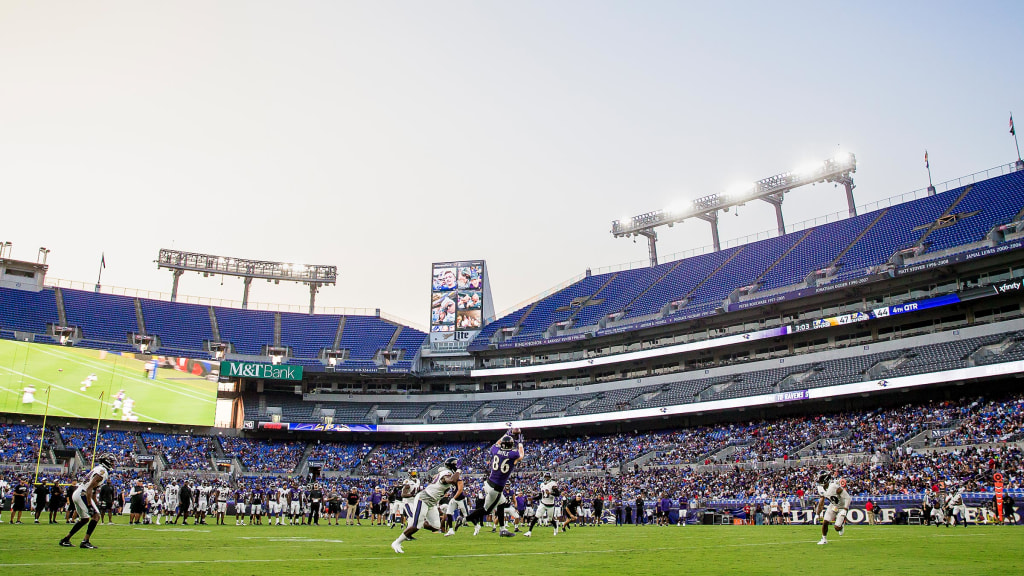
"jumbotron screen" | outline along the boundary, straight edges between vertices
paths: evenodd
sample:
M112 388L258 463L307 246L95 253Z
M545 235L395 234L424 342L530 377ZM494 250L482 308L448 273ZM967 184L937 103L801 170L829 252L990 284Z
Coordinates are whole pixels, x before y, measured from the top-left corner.
M485 265L483 261L470 261L466 262L456 262L436 263L432 265L430 333L451 333L469 331L478 331L482 328L485 293L484 288Z
M5 412L80 418L210 426L214 425L217 390L216 363L206 360L116 352L5 340L0 340L0 411Z

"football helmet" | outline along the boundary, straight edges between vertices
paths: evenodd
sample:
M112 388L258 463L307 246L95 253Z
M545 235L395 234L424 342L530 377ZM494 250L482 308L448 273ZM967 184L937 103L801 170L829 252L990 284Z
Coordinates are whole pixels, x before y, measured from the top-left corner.
M444 466L448 469L454 472L458 469L458 459L454 457L448 457L444 462Z
M95 460L96 464L104 466L108 471L112 470L116 466L117 462L117 458L112 454L108 452L105 452L97 455Z
M499 441L499 447L504 450L510 450L515 447L515 443L513 438L509 434L504 434Z
M546 480L551 480L552 476L552 474L550 471L546 471L545 473L544 471L543 478Z
M831 471L827 470L822 470L819 474L817 478L817 483L822 486L828 486L833 480L833 475Z

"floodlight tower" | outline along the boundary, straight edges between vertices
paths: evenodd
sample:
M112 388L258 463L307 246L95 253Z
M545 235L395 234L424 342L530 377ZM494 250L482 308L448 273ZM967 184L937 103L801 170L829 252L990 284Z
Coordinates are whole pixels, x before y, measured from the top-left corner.
M657 266L656 228L663 225L669 227L692 218L698 218L706 221L711 225L712 241L715 252L721 249L718 227L719 211L726 211L730 208L740 206L751 200L765 201L775 208L779 235L785 234L785 224L782 209L782 203L786 193L798 187L826 182L844 186L850 218L857 215L853 191L855 186L852 175L856 170L856 158L853 153L842 152L833 157L811 165L762 179L749 185L745 184L727 192L700 197L680 207L667 208L613 221L611 231L614 237L631 237L642 236L648 239L651 266Z
M233 258L214 255L185 252L167 249L160 249L157 262L159 267L171 270L173 277L171 301L176 301L179 278L186 272L197 272L204 276L219 275L241 277L244 285L242 308L247 308L251 284L254 279L263 279L278 285L281 281L299 282L308 285L310 292L309 314L313 314L315 307L315 296L320 287L335 284L337 279L337 266L307 265Z

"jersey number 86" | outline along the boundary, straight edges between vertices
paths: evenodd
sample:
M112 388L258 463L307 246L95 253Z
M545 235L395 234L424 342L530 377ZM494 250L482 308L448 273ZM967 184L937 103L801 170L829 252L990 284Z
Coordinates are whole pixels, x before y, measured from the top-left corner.
M492 462L492 466L491 466L494 471L499 471L502 473L509 473L509 460L502 460L499 456L495 455Z

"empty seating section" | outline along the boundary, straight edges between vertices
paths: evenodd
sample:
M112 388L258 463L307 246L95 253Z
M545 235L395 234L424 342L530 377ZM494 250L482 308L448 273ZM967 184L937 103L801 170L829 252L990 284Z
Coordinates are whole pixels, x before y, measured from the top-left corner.
M609 273L595 276L586 277L578 282L537 303L537 305L524 319L519 334L512 341L535 339L554 323L567 320L577 308L571 306L574 300L592 296L610 277Z
M81 450L82 454L86 459L86 465L90 463L93 447L95 442L98 453L108 452L116 455L125 464L129 463L127 459L136 451L133 436L130 432L103 430L96 439L95 430L65 427L60 427L59 433L66 448Z
M878 213L870 213L814 228L808 236L801 242L762 278L760 290L765 291L796 284L802 284L810 272L828 267L844 249L848 247L856 238L876 217Z
M924 229L914 230L918 227L929 225L942 215L960 193L954 190L888 208L886 212L878 221L839 261L840 270L837 278L844 279L854 278L864 275L868 267L886 263L896 251L912 246L924 233Z
M267 394L266 406L280 406L286 422L319 422L318 407L335 409L334 422L350 424L376 423L376 411L386 410L390 413L380 423L395 419L439 423L496 422L606 413L623 410L651 408L830 386L961 368L970 365L970 357L981 348L1014 337L1013 343L1001 353L985 357L980 365L1024 359L1024 333L1011 333L966 339L917 348L874 353L813 363L798 364L721 376L679 380L667 383L602 391L485 401L407 402L304 402L299 395ZM268 420L267 416L256 409L258 402L255 396L246 395L246 420ZM867 371L877 366L870 376Z
M373 360L378 351L387 347L397 327L376 317L364 316L346 316L340 347L349 350L349 358L345 361L345 365L356 364L366 365L370 370L376 367Z
M507 400L497 400L486 403L485 410L491 409L481 420L495 422L495 421L514 420L518 419L524 410L535 403L535 399L511 399Z
M165 353L170 349L189 351L204 351L204 341L213 341L213 335L209 315L209 307L199 305L174 303L145 299L139 299L148 335L160 336L160 351Z
M431 413L435 410L441 410L441 413L433 418L433 421L439 423L455 423L468 421L473 414L483 405L483 402L475 401L470 402L441 402L434 404L431 408Z
M964 214L977 211L978 214L967 217L953 225L933 231L926 239L927 251L934 252L981 241L993 227L1011 222L1024 205L1021 199L1024 189L1024 172L1016 172L1001 178L983 181L973 185L968 193L953 210L953 214Z
M233 343L237 354L256 355L261 354L263 345L274 345L274 312L241 310L228 308L214 307L221 341Z
M210 458L215 454L214 440L210 437L175 434L165 434L145 432L140 435L151 455L162 455L171 469L180 470L208 470L212 469Z
M574 324L580 326L594 325L604 316L621 311L650 285L661 277L670 269L670 265L661 266L635 269L620 272L596 295L596 299L604 299L601 304L583 307L574 318Z
M62 289L63 300L68 324L82 328L83 338L94 341L100 341L123 344L127 344L127 334L138 331L134 299L126 297L67 289Z
M47 324L55 324L59 323L54 291L50 289L35 292L5 288L0 288L0 327L12 330L43 334L47 332Z
M732 248L698 256L684 260L673 270L666 275L639 298L625 314L626 319L657 313L668 303L678 301L689 295L696 287L732 256L740 248Z
M291 346L293 356L304 358L318 358L320 350L333 348L334 341L340 322L341 317L337 315L315 315L291 313L281 313L281 346Z
M396 340L393 346L392 350L405 350L401 360L393 365L396 367L412 368L412 363L424 342L427 335L419 330L404 326Z
M384 421L405 420L410 420L417 419L422 416L426 408L424 404L398 403L382 403L377 406L378 414L386 410L387 414Z
M745 245L734 258L722 266L710 279L695 290L690 302L696 304L721 302L735 289L750 285L759 277L794 244L806 233L798 232Z

